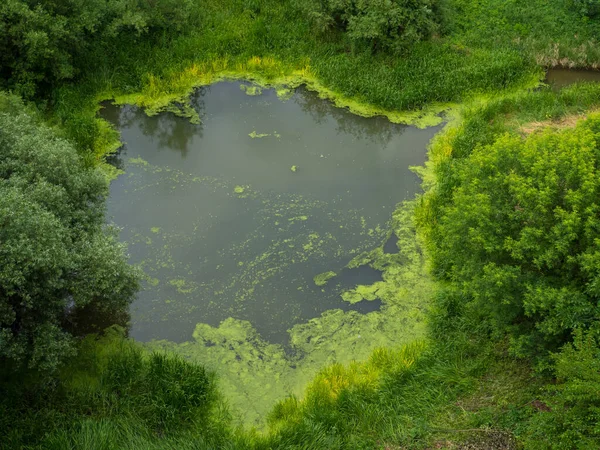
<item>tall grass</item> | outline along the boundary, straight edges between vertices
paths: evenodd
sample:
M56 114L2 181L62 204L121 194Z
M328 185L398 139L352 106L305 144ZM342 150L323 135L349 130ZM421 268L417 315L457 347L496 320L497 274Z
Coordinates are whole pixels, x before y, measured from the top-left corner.
M207 448L221 441L228 432L229 416L217 393L214 376L201 366L188 363L175 356L146 352L137 344L123 338L120 333L112 331L102 338L91 336L80 343L78 356L66 365L54 385L42 386L10 380L1 384L5 394L0 401L0 409L2 413L0 439L3 448L19 448L41 442L50 448L122 448L137 440L159 441L163 438L172 438L192 432L195 440L206 443Z

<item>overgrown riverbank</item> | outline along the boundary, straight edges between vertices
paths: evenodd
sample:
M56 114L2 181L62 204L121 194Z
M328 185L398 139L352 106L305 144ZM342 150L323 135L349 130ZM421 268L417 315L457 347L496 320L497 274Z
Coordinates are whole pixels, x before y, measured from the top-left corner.
M5 165L1 176L29 200L2 204L5 223L26 206L44 210L45 228L29 224L26 233L0 234L1 255L31 255L2 268L0 295L18 305L17 312L0 308L2 357L19 360L19 353L6 345L6 336L17 336L22 324L14 325L37 291L12 288L23 279L38 281L50 273L67 274L51 285L67 310L91 282L78 277L91 255L57 268L53 251L73 242L84 250L86 232L100 235L101 225L85 222L84 212L68 215L69 193L100 202L105 188L94 170L118 144L118 134L96 115L100 99L139 104L153 113L164 110L195 117L184 101L194 86L209 83L223 76L251 78L262 84L292 87L304 81L338 103L364 114L388 113L392 119L425 125L437 119L435 114L452 104L457 118L432 144L429 163L421 172L426 194L417 200L416 231L425 247L412 252L427 262L436 281L428 290L428 337L398 349L375 350L367 361L323 368L301 397L284 398L269 414L269 429L263 434L237 427L218 393L218 381L201 366L172 356L151 355L117 334L83 339L71 348L62 347L66 364L48 358L60 371L44 378L34 371L3 373L0 406L0 446L8 448L265 448L341 449L346 448L595 448L599 447L598 345L598 215L599 119L600 89L594 85L577 86L557 93L545 88L532 92L546 66L597 67L600 61L595 39L599 26L589 1L530 2L449 0L439 5L445 12L429 39L419 40L398 54L356 41L337 28L315 33L314 24L291 2L243 1L183 3L202 8L201 24L179 35L152 14L147 19L153 38L144 39L143 28L116 39L107 34L74 58L75 82L65 77L49 85L24 83L28 78L3 77L3 85L33 99L56 129L40 131L58 149L68 145L55 134L67 137L82 158L69 163L94 180L96 191L88 190L86 183L44 175L22 178L17 165ZM108 264L94 293L81 298L84 306L106 296L109 277L122 272ZM391 296L403 280L401 261L379 259L390 273L386 285ZM59 354L53 340L36 340L35 333L21 347L36 345L37 357ZM14 244L25 235L37 245L36 236L51 236L27 253ZM27 132L15 131L14 136L36 135L39 122L22 119ZM29 114L13 99L5 115ZM66 231L55 237L52 214L60 219ZM123 255L112 248L89 255L114 253L116 262ZM29 145L15 150L27 162ZM5 136L3 148L12 148L12 136ZM47 326L40 330L52 337L56 330ZM120 304L130 294L124 287ZM12 17L2 9L4 23Z

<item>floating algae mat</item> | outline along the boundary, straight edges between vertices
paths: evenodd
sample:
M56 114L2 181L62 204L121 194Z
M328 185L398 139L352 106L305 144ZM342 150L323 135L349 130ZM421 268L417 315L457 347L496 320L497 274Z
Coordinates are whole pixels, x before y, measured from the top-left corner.
M199 125L166 112L150 118L139 108L107 106L101 114L117 126L125 144L115 161L125 172L112 183L108 211L128 246L132 264L139 264L146 275L142 291L132 306L130 336L154 348L177 352L207 365L220 375L222 389L246 422L258 423L274 402L288 393L301 394L303 386L323 364L367 357L374 347L403 343L422 335L423 305L430 289L406 211L401 209L393 216L397 203L415 196L419 181L408 167L424 163L427 144L437 129L422 130L392 123L383 117L364 118L335 107L314 93L301 88L281 100L273 89L253 89L250 84L220 83L197 90L191 100L202 121ZM393 254L382 250L393 228L399 252Z

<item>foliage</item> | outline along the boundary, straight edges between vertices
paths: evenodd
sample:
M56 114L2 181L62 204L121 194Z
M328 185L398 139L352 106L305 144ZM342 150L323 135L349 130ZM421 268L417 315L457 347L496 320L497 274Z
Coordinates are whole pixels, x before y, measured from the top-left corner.
M197 27L199 23L200 9L194 0L149 2L144 0L75 0L61 1L7 0L0 5L0 76L4 81L4 87L13 89L28 97L34 96L40 88L46 89L56 83L75 77L81 70L85 70L82 59L94 47L104 47L120 40L139 39L154 40L165 34L174 35Z
M541 362L533 384L546 384L545 388L527 393L527 387L515 385L519 400L513 399L500 410L477 406L463 426L501 425L513 431L525 448L597 448L597 371L598 357L597 334L597 294L594 289L598 263L592 262L598 243L597 213L593 213L597 201L598 135L599 116L588 111L598 109L600 88L597 84L580 84L555 93L549 89L520 93L465 107L460 119L437 138L430 151L431 171L425 171L426 193L417 209L417 222L426 242L433 269L442 280L430 318L432 337L437 342L453 339L458 333L480 342L494 343L528 359L519 361L519 367L528 368L531 360ZM558 382L550 382L546 375L555 375ZM549 353L562 348L558 354Z
M600 0L570 0L571 6L576 11L583 16L588 17L596 17L600 12Z
M439 11L437 0L313 0L309 1L298 1L297 4L306 15L318 31L323 32L338 28L346 33L351 42L368 46L373 50L383 49L397 53L405 52L413 44L429 38L436 29L441 18L435 16Z
M229 415L221 407L213 375L209 373L201 366L189 363L177 357L143 351L140 345L123 338L123 332L113 328L101 338L91 335L78 344L78 354L63 368L53 384L40 389L37 385L13 382L1 384L4 394L0 402L0 437L4 448L20 448L40 441L43 448L122 448L129 446L140 448L163 447L170 443L176 447L177 438L193 430L197 441L219 442L229 431Z
M68 142L57 137L53 131L39 123L15 97L1 95L0 100L0 227L0 308L0 357L4 364L23 364L41 371L51 371L57 367L61 359L73 351L71 335L85 332L76 317L83 308L92 308L99 314L110 314L127 308L137 288L137 272L127 264L122 246L118 244L113 231L104 225L104 200L107 194L107 182L96 169L86 167Z
M555 348L566 341L575 327L588 327L598 314L599 257L598 240L600 225L598 221L600 190L598 171L600 117L594 116L575 128L559 132L547 131L533 134L525 139L509 135L500 136L490 145L476 146L462 164L455 166L456 183L451 200L440 208L435 234L434 269L438 276L456 283L462 291L468 304L466 315L485 318L497 337L507 333L512 337L512 351L521 356L535 355L542 348Z
M546 400L547 408L533 417L527 428L526 447L536 449L592 449L600 447L600 384L600 349L597 331L585 333L580 329L575 334L574 343L566 345L560 352L554 355L556 375L559 383L547 387L548 394Z

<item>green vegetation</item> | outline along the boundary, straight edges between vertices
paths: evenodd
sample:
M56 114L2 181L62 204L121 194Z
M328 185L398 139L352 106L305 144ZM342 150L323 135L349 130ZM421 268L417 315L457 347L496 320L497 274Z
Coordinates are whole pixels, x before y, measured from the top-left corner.
M112 230L104 225L104 203L108 189L106 180L97 169L86 166L70 144L41 123L34 113L27 111L18 98L0 94L0 216L2 223L0 230L0 320L0 359L15 370L28 368L50 373L73 351L73 336L101 329L127 316L127 309L137 289L137 272L126 261L122 246L118 243Z
M572 129L557 131L548 129L532 134L525 139L519 135L501 134L490 145L476 145L463 160L452 167L452 178L446 178L438 186L441 206L433 212L436 218L430 246L434 274L460 287L456 301L469 317L482 317L488 321L493 335L500 336L507 334L511 337L511 351L517 356L530 357L545 355L544 350L554 350L567 341L576 327L589 328L598 317L599 278L598 219L600 191L599 185L600 117L592 116ZM447 191L452 198L442 197Z
M328 271L315 276L314 281L317 286L322 286L326 285L329 280L330 279L336 276L336 273L332 271Z
M600 224L598 217L600 138L600 87L580 85L558 92L524 90L539 83L543 67L600 67L598 2L590 0L512 0L380 1L336 0L302 2L266 0L130 1L69 2L10 0L0 6L0 86L33 101L41 114L12 95L0 94L0 363L0 443L7 448L512 448L553 449L600 447L599 310ZM431 301L428 338L394 350L376 350L366 362L324 367L302 395L283 399L271 412L266 433L238 429L218 395L214 377L201 366L168 353L149 353L116 332L73 339L125 319L125 311L137 287L137 272L129 266L112 230L103 224L107 183L97 168L118 145L116 132L96 116L99 100L113 98L147 107L150 114L166 110L197 119L185 99L194 87L228 76L277 85L282 95L303 82L340 104L368 115L386 113L395 120L415 123L453 105L455 118L435 140L426 169L420 169L426 191L415 213L420 247L409 249L420 265L427 259L437 286L426 283L424 293ZM393 314L410 314L402 281L411 284L411 294L425 277L413 277L403 254L382 256L379 248L362 258L387 272L384 284L354 290L347 301L378 296L395 300ZM212 347L199 335L205 354ZM236 186L233 193L245 195L246 187Z
M391 1L373 0L367 1L345 0L310 0L308 1L296 1L296 5L302 13L308 17L310 23L318 33L330 33L334 30L341 30L352 44L354 49L364 47L374 52L379 50L390 51L396 54L406 53L413 45L429 38L439 26L438 22L443 18L439 10L440 6L438 0L399 0Z
M9 0L0 5L0 86L14 90L20 94L30 98L37 94L46 93L62 81L77 78L86 70L87 58L97 56L88 53L122 45L125 40L134 44L140 41L156 43L167 34L174 35L201 26L201 10L198 3L191 0L177 1L163 0L154 4L139 0L120 0L98 1L69 0L65 2L24 0Z
M51 385L36 388L11 380L2 384L3 394L0 404L0 434L3 448L23 448L30 445L36 448L64 449L71 448L101 449L110 448L164 448L169 446L181 448L181 441L175 438L157 444L157 436L181 437L194 430L193 436L198 448L213 448L219 445L228 430L222 426L228 419L217 394L213 375L206 372L201 366L193 365L175 357L143 352L138 345L123 338L122 330L112 329L102 338L88 337L78 344L79 354L70 360Z
M554 375L559 383L547 387L542 400L535 401L539 411L531 416L526 426L513 429L528 448L593 448L600 442L593 428L597 421L594 408L598 400L596 374L592 373L598 361L598 316L594 277L599 266L592 261L598 251L596 189L598 174L598 115L593 113L583 116L583 111L597 108L600 89L594 85L584 85L563 90L557 94L547 91L510 96L464 111L463 120L437 140L431 151L430 188L421 203L417 216L427 239L433 271L444 283L434 302L433 329L443 334L462 329L486 342L501 342L511 354L536 363L538 382L549 381ZM577 335L575 347L568 343Z

